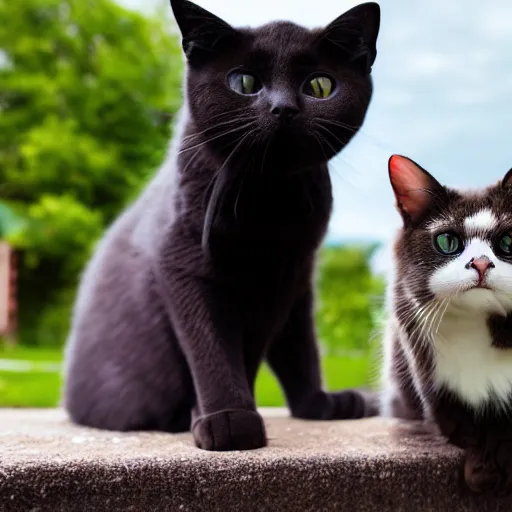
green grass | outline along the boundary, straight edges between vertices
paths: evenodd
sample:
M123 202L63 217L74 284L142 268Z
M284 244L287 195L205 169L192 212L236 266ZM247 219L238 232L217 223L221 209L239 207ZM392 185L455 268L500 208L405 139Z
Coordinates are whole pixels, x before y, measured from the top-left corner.
M370 366L368 358L360 356L358 357L324 357L322 361L323 373L326 386L329 390L333 390L368 385L370 378ZM259 406L283 406L285 403L283 394L276 379L266 365L263 365L259 373L256 384L256 399Z
M0 372L0 407L52 407L56 406L59 399L60 387L60 374L56 373L48 373L36 372L26 373Z
M57 372L46 372L36 371L24 372L0 371L0 406L21 407L53 407L58 404L61 384L61 375ZM343 357L324 357L322 363L325 381L328 389L332 390L367 385L371 375L370 359L364 356L347 356ZM285 405L283 394L275 378L265 364L260 370L256 384L256 398L259 406L281 406ZM0 359L25 360L35 362L58 362L62 360L61 349L43 349L23 347L8 348L0 346Z
M44 348L20 346L19 345L12 347L0 343L0 359L8 359L34 361L51 362L60 362L62 359L62 349L57 348Z

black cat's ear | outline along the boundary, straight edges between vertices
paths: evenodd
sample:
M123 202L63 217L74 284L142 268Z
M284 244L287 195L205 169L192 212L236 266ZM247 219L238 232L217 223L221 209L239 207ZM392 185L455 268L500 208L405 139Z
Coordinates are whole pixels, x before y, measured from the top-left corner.
M512 169L510 169L506 174L502 180L501 183L502 187L508 189L508 188L512 188Z
M321 41L326 49L338 55L342 54L344 59L348 60L353 67L364 74L370 73L377 54L376 43L380 26L380 8L378 4L373 2L368 2L354 7L340 16L326 27L321 33Z
M445 193L444 187L429 173L409 158L399 155L392 155L388 161L389 176L396 200L396 206L406 225L419 219L436 198Z
M222 50L228 42L232 40L237 33L236 29L218 17L194 3L187 0L170 0L171 5L174 15L182 36L182 44L183 50L188 61L192 64L200 64L205 61L211 56Z

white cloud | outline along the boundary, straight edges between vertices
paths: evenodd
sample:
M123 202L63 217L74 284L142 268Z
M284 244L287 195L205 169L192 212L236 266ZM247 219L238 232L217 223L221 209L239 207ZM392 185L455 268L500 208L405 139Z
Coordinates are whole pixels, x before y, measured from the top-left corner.
M479 25L481 30L484 35L491 39L501 41L505 39L510 41L512 38L512 6L507 2L494 2L492 5L490 4L483 10Z
M423 78L425 76L437 75L449 68L450 64L449 58L445 55L441 53L430 51L423 51L421 52L416 52L409 61L409 65L407 71L419 78Z

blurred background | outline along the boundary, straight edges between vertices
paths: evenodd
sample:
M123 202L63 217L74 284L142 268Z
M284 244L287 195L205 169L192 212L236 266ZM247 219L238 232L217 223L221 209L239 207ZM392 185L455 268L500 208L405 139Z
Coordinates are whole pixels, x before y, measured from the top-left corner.
M161 162L171 135L173 119L181 103L182 56L170 6L163 0L0 0L0 305L11 307L0 343L0 406L55 406L59 400L61 356L79 275L104 229L139 192ZM317 321L326 380L329 389L374 383L383 312L384 277L390 265L389 241L400 224L387 178L387 160L392 153L406 154L428 169L444 184L468 188L493 183L512 166L508 126L512 111L512 3L505 0L461 3L444 1L380 0L382 19L374 75L375 93L363 129L331 164L336 206L319 264ZM197 0L199 4L236 25L256 25L275 19L286 19L312 27L327 24L358 1L324 0L321 5L301 0L260 0L251 4L234 0ZM283 405L283 396L269 371L263 367L257 382L258 405Z

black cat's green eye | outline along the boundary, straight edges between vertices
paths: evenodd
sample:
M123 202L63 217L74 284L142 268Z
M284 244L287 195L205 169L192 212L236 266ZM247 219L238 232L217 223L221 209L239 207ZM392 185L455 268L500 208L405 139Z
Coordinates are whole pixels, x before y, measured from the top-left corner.
M448 255L453 255L459 253L463 249L463 245L461 240L458 236L453 233L448 232L436 235L434 240L434 244L436 248L441 254Z
M240 94L245 95L249 95L256 94L261 88L261 84L258 80L254 75L248 73L238 72L232 72L228 77L228 83L230 88L234 91Z
M505 234L499 239L498 246L499 252L504 256L508 257L512 257L512 235L510 234Z
M304 86L304 93L309 96L313 97L317 99L326 99L331 96L334 90L334 83L332 79L326 76L319 76L309 79Z

